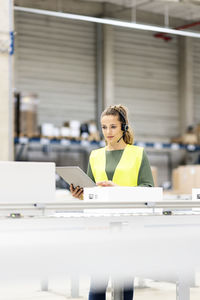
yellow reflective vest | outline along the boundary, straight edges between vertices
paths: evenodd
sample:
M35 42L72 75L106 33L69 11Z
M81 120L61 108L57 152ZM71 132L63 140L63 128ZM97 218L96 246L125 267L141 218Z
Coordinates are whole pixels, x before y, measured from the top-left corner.
M143 154L143 148L141 147L130 145L128 144L125 148L123 152L122 156L115 170L112 181L116 184L120 186L137 186L139 172L142 160ZM96 182L103 181L108 181L107 175L105 170L106 164L106 147L95 150L92 151L90 157L90 164L93 175Z

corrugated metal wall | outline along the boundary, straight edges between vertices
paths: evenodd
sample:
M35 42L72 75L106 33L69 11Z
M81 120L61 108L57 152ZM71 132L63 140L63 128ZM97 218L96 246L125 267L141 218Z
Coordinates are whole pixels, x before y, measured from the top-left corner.
M127 30L116 28L114 36L114 65L115 87L115 99L116 103L123 103L127 105L130 113L129 116L135 130L137 136L145 138L147 140L151 137L157 138L162 140L168 137L176 136L179 132L178 99L178 49L176 37L169 42L166 42L161 39L154 38L152 33L147 33L140 31Z
M46 16L15 12L16 47L15 60L15 87L21 92L38 94L40 102L39 109L39 123L46 122L50 122L60 126L66 120L77 119L81 121L89 120L95 118L96 62L95 25L91 23L72 21Z
M194 83L194 112L195 124L200 124L200 40L198 39L194 39L193 42L193 59L194 79L193 77Z

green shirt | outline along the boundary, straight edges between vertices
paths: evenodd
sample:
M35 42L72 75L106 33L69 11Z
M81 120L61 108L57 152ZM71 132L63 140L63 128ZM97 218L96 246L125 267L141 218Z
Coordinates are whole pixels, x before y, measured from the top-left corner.
M137 185L140 186L146 186L153 187L154 185L152 174L149 162L146 154L143 150L143 155L141 164L138 177L138 181ZM112 181L115 170L120 160L124 150L120 150L106 151L106 172L108 179ZM89 162L87 173L90 178L95 182L95 180L92 172L90 163Z

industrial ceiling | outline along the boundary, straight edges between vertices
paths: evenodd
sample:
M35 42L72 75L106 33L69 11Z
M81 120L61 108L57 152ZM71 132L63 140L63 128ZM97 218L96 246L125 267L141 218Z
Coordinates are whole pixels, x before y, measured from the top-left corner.
M200 29L200 0L14 0L15 6L31 8L42 9L57 12L69 13L100 18L108 18L142 24L152 25L180 30L185 30L199 33Z
M82 0L80 1L89 2L94 2L109 3L117 5L136 10L148 12L165 15L168 14L169 17L180 18L180 19L193 21L200 20L200 0L89 0L91 1L86 0Z

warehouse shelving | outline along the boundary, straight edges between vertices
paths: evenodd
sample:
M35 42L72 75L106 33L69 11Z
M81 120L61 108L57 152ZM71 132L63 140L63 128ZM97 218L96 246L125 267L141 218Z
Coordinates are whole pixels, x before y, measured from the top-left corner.
M15 160L19 161L22 160L38 160L55 161L57 165L62 165L66 157L68 158L67 164L73 164L73 159L70 161L70 157L77 155L77 159L75 161L82 169L86 171L89 155L92 150L101 147L105 145L104 141L97 142L95 141L90 142L86 140L81 140L49 138L35 138L21 137L19 138L15 138ZM135 146L136 145L144 147L149 156L163 156L167 157L167 175L169 182L171 179L171 173L174 166L173 163L173 154L182 152L185 158L184 159L185 162L189 161L188 156L198 156L197 161L200 157L200 145L187 145L171 143L149 142L135 142ZM34 152L37 155L34 158ZM61 159L62 155L64 157ZM32 157L30 158L30 154Z

